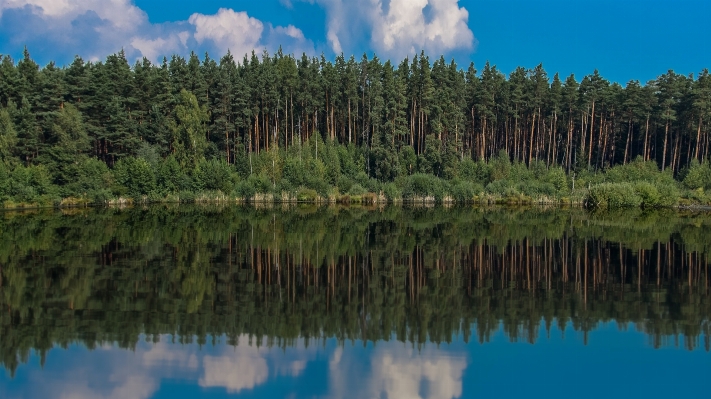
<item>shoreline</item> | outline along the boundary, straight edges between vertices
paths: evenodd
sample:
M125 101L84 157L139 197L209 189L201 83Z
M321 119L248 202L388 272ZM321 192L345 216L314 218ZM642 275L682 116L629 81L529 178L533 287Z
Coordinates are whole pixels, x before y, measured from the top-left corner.
M109 200L104 203L94 203L87 201L79 201L74 198L68 201L64 199L56 204L41 204L33 203L16 206L0 205L0 212L43 210L51 209L62 210L99 208L129 208L138 206L159 205L253 205L257 206L270 205L315 205L368 206L418 206L431 207L438 206L447 207L468 206L501 207L545 206L550 207L587 209L584 201L580 200L571 201L566 198L554 200L550 198L508 198L496 196L488 196L476 197L469 201L457 201L449 197L438 200L433 197L396 198L390 201L381 194L368 193L362 196L316 197L318 198L301 199L284 196L258 195L252 198L230 197L219 197L185 200L172 196L159 200L120 198ZM677 204L669 206L660 206L649 209L668 209L680 211L711 212L711 206L700 204ZM642 207L621 207L608 210L645 209Z

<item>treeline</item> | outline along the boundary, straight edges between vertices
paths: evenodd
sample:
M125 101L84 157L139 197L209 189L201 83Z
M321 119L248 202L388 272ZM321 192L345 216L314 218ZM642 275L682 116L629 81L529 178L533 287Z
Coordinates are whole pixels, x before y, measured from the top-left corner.
M18 63L6 55L0 64L0 201L57 203L68 196L99 203L117 197L194 200L201 195L250 198L258 194L290 199L380 194L390 199L414 197L463 201L487 195L521 201L531 198L583 200L587 193L575 190L574 178L581 179L577 188L607 181L591 173L634 162L653 165L658 175L672 176L685 183L675 189L692 190L711 188L711 170L707 163L711 125L711 77L706 69L697 76L682 76L671 71L650 82L631 81L624 86L605 80L597 71L583 78L551 76L540 65L533 69L518 68L507 76L488 63L478 72L472 63L465 69L441 57L432 62L425 52L396 64L364 55L360 60L339 56L333 61L314 57L264 53L236 61L229 52L219 60L193 54L187 59L176 55L156 66L146 59L131 65L122 52L108 56L105 61L87 62L78 57L64 68L52 63L40 68L26 51ZM488 162L494 158L519 167L518 176L501 175ZM624 181L633 184L620 194L637 196L642 204L648 187L635 187L636 181ZM705 193L671 193L675 203L680 195L694 202L709 202ZM672 178L655 177L649 182L657 189L667 187Z
M711 302L708 279L708 217L662 212L633 215L639 227L620 217L592 217L581 211L479 211L391 207L379 212L352 208L301 207L287 210L181 207L149 209L51 212L3 216L0 255L0 363L12 373L34 350L44 357L50 348L80 342L92 349L110 342L132 349L144 333L149 341L171 333L178 341L207 343L224 334L232 345L244 334L266 338L269 345L289 346L297 340L381 341L395 339L415 345L453 341L457 337L485 342L502 328L508 339L536 342L543 322L548 335L567 325L586 336L603 322L613 321L648 333L653 346L677 345L691 349L711 349Z

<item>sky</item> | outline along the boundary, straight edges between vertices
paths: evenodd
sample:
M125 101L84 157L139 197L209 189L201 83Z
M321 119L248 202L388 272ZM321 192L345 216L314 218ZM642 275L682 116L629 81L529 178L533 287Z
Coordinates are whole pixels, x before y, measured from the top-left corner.
M218 59L229 50L238 60L251 51L272 53L281 47L287 53L326 56L329 60L341 53L359 58L363 53L397 61L425 50L431 58L455 59L460 68L466 68L472 61L479 70L488 61L507 74L519 66L532 68L541 63L551 77L557 72L564 76L574 73L578 80L597 69L608 80L623 84L633 79L645 82L671 70L687 75L711 67L711 25L707 20L711 12L711 2L705 0L340 0L0 0L0 52L19 59L26 45L35 60L42 65L54 60L58 65L68 65L77 54L86 60L100 61L123 48L131 62L145 57L159 63L164 56L208 53Z

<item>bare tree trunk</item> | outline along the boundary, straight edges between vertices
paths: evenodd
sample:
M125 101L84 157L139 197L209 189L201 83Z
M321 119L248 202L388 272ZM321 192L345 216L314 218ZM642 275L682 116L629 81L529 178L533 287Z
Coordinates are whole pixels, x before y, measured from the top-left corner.
M645 128L644 147L643 160L646 162L649 158L648 138L649 128L649 123L650 117L651 116L647 115Z
M699 158L699 143L701 140L701 126L703 122L703 118L699 117L699 125L697 130L696 131L696 149L694 152L694 157L697 161Z
M530 165L532 160L533 150L534 136L536 121L536 113L534 112L533 118L531 126L531 130L528 151L529 149L528 160L528 165Z
M628 157L628 152L631 146L632 128L632 122L631 117L628 122L628 133L625 148L623 160L623 165L627 163Z
M668 140L669 124L668 119L665 125L665 134L663 144L662 165L662 173L665 169L666 156Z
M487 119L485 118L483 119L481 136L480 151L480 158L481 160L485 160L485 152L486 136L485 138L486 123Z
M592 147L594 131L593 129L594 125L595 113L595 103L593 100L590 122L591 120L590 127L589 147L588 150L588 166L592 165L591 164Z

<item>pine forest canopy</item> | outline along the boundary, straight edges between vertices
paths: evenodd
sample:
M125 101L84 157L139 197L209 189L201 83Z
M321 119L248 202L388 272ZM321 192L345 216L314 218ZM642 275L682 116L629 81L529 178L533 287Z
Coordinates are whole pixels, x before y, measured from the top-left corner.
M188 59L175 55L156 66L145 58L131 66L122 52L108 56L104 62L86 62L77 56L71 66L59 67L52 62L40 69L25 49L24 58L17 63L5 55L0 66L0 156L5 167L44 165L49 172L23 172L62 187L78 179L72 165L82 164L83 175L108 176L105 168L88 160L99 160L112 169L127 160L113 177L127 187L159 161L169 159L166 169L194 171L203 160L215 160L231 165L244 178L254 173L266 176L272 183L294 171L293 158L302 163L302 147L309 144L316 153L308 174L322 174L336 186L339 173L364 174L383 183L396 180L399 176L423 173L449 179L461 177L460 165L466 160L486 161L505 152L511 161L574 170L600 170L638 160L650 162L677 175L708 158L711 133L711 77L707 69L694 76L683 76L670 71L645 84L632 80L624 86L609 82L596 71L580 79L548 75L541 65L532 69L518 68L507 76L488 62L480 72L471 64L464 69L441 56L433 62L425 52L396 64L365 55L361 58L339 56L333 61L315 57L262 53L237 62L229 52L218 60L192 53ZM344 147L336 151L338 168L319 157L319 142ZM347 147L353 159L343 161ZM172 188L181 182L165 183Z

